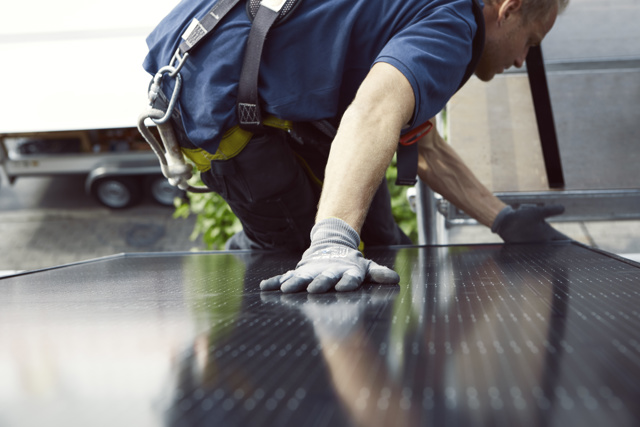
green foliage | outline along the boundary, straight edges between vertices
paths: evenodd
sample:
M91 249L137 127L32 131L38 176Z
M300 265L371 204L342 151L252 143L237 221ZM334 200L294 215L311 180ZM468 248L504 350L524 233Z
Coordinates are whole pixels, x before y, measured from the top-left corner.
M187 218L192 214L196 215L196 222L190 238L193 242L200 236L202 236L202 240L208 249L223 249L226 241L234 234L242 229L240 222L221 196L216 193L187 193L188 200L182 200L178 199L176 202L176 209L173 215L174 218ZM204 186L198 177L198 182L191 185Z
M200 236L208 249L221 249L230 237L242 228L240 222L221 196L216 193L188 193L188 200L177 199L174 218L188 218L191 214L196 215L196 222L190 238L193 242ZM394 185L397 174L395 156L386 173L386 178L391 197L392 212L396 221L406 234L415 242L417 241L417 226L416 215L411 210L406 198L407 187ZM198 178L198 182L191 185L204 185Z

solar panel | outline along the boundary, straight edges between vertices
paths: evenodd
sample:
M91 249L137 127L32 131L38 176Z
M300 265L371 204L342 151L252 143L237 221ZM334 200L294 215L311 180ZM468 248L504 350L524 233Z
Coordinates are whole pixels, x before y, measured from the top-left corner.
M640 419L640 265L571 242L551 245L493 245L373 249L366 255L395 269L402 277L398 286L366 285L354 293L313 295L258 291L259 280L294 267L297 256L259 252L181 253L122 255L0 279L0 426L36 425L237 426L266 425L352 426L403 425L525 426L529 425L636 426Z

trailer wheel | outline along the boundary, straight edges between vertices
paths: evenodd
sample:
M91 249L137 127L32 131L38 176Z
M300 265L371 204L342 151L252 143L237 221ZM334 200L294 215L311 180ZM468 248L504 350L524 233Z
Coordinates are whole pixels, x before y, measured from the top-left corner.
M138 181L132 177L108 177L97 180L92 187L92 193L101 204L112 209L121 209L129 207L139 202L142 194L141 187Z
M164 176L159 175L148 176L147 183L147 187L154 201L165 206L173 206L175 197L181 198L185 198L185 192L182 190L170 184Z

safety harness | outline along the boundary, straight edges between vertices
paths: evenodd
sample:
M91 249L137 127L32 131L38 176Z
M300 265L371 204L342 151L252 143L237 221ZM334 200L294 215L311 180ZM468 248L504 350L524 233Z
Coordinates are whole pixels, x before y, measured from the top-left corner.
M202 149L180 146L172 123L178 116L175 108L183 81L180 71L192 50L209 34L214 30L228 12L232 10L240 0L219 0L201 20L194 19L182 36L182 41L168 65L160 69L152 79L148 93L150 105L138 118L138 129L158 157L162 172L172 185L191 192L211 192L207 187L193 187L188 182L192 175L192 168L184 161L184 156L192 160L200 171L209 170L211 160L226 160L238 154L256 133L263 133L266 128L275 128L294 133L295 123L268 115L263 117L258 91L259 66L266 37L271 28L287 19L301 0L247 0L246 7L252 23L247 42L239 85L236 109L238 124L224 134L216 154L209 153ZM418 151L416 142L431 130L432 124L427 122L402 137L397 151L398 173L396 185L412 185L416 184ZM484 45L484 20L481 7L476 0L472 0L478 30L473 42L473 55L460 86L464 84L474 72ZM335 136L335 128L325 121L312 122L321 132L332 138ZM174 87L170 99L166 98L161 90L165 78L174 79ZM146 124L146 119L150 119L156 124L161 141L159 142Z

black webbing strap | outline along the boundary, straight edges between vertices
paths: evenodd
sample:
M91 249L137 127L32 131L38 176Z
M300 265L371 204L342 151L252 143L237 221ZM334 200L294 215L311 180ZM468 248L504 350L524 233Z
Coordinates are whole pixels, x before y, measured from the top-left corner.
M397 151L397 174L396 185L406 185L410 186L415 185L417 181L418 151L418 145L415 143L410 145L399 145ZM485 39L485 23L482 8L476 0L472 0L472 7L477 26L476 34L473 40L472 53L472 57L467 67L463 78L458 88L458 90L464 85L473 74L483 51Z
M398 145L397 154L397 177L395 183L397 185L402 185L411 186L415 185L417 181L418 155L418 144L416 143L409 145Z
M243 61L243 65L239 83L238 94L236 109L239 125L242 129L254 133L264 132L258 89L260 64L265 40L268 33L272 27L284 21L299 4L300 0L247 0L247 12L253 21L248 38Z
M279 16L279 12L271 9L262 4L258 9L252 24L248 38L244 56L242 70L239 83L237 103L237 113L239 125L242 129L255 133L259 133L263 131L261 110L259 105L258 80L260 63L265 39L269 31Z

